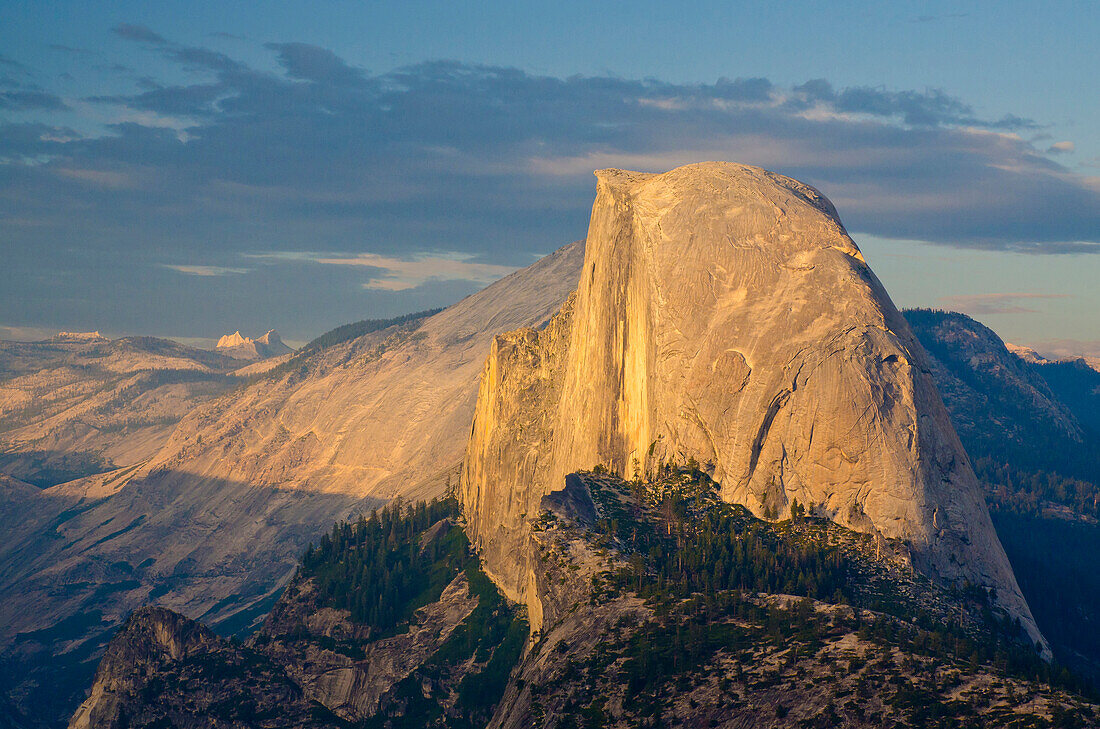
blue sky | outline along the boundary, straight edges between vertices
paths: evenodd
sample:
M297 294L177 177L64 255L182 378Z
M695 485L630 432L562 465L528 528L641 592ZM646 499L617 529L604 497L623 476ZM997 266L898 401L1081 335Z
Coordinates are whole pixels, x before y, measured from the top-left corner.
M658 171L701 159L728 159L768 167L814 184L828 195L899 306L938 306L968 311L1012 341L1090 351L1100 346L1100 103L1100 75L1095 72L1100 6L1090 3L596 3L8 2L0 11L0 337L27 337L62 328L203 339L237 328L252 335L273 327L299 342L347 321L445 304L585 233L596 167L619 166Z

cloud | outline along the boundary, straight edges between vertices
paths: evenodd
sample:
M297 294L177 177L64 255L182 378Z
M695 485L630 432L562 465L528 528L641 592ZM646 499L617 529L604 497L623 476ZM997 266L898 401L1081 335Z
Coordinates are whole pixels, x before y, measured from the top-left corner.
M331 250L351 248L366 236L378 242L378 254L407 254L416 240L447 238L447 248L514 263L580 234L591 193L591 169L615 165L660 170L703 159L730 159L775 169L814 184L834 200L849 227L863 233L967 247L1054 253L1100 251L1100 186L1059 164L1011 129L1033 128L1036 123L1012 115L980 119L968 103L937 90L902 91L865 87L837 88L822 78L784 89L763 78L723 78L710 85L602 77L553 78L513 69L448 62L423 63L375 76L352 66L327 49L300 43L270 44L283 73L258 71L216 51L178 45L140 26L125 26L120 35L154 43L153 51L179 66L204 71L201 82L158 84L148 78L134 94L90 98L92 104L111 109L103 135L47 144L44 137L0 146L0 158L39 160L35 169L7 170L32 202L26 213L70 221L74 232L115 226L114 220L127 219L134 246L171 234L199 241L220 239L203 228L238 229L241 240L271 237L279 249L298 250L318 230ZM123 174L130 167L141 167L144 196L89 200L70 188L57 189L61 169L108 169Z
M16 111L61 111L69 109L68 105L59 97L53 94L39 91L26 90L18 91L0 91L0 109L4 109Z
M329 50L303 43L269 43L264 46L277 52L277 58L290 77L318 83L343 84L353 84L362 81L364 77L363 72L350 66Z
M122 188L133 187L136 183L135 179L129 174L105 170L60 168L56 171L59 175L91 185L107 188Z
M319 257L312 259L318 263L327 265L360 266L378 270L380 274L363 283L364 288L391 291L401 291L415 288L431 281L465 281L484 285L492 282L515 271L515 267L469 261L472 256L458 253L427 255L407 260L367 253L361 253L351 257L333 258Z
M27 73L31 70L24 64L3 54L0 54L0 66L8 68L21 73Z
M259 72L219 52L177 45L164 38L152 50L182 67L203 70L204 80L192 83L143 83L139 92L89 100L112 111L105 135L66 142L0 145L2 159L49 159L34 170L13 171L42 218L71 218L74 230L113 226L112 217L138 221L126 232L138 242L190 230L195 241L220 238L200 231L209 225L240 230L242 241L271 236L278 248L297 249L321 228L329 249L350 248L365 236L380 242L379 254L408 253L413 241L446 236L447 247L514 263L580 234L591 193L591 169L615 165L660 170L703 159L731 159L775 169L814 184L833 199L851 229L876 235L979 248L1058 253L1100 251L1100 187L1059 164L1009 128L1032 128L1036 123L1016 117L977 118L969 104L937 90L901 91L864 87L836 88L821 78L787 89L760 78L738 78L693 85L604 77L547 78L515 69L446 62L424 63L375 76L349 65L329 50L295 42L269 45L285 73ZM92 201L54 184L59 168L124 170L142 168L145 197ZM148 34L130 29L124 35L148 39Z
M378 74L366 71L324 48L295 42L270 45L270 71L207 48L181 45L147 28L128 26L117 32L177 71L141 81L119 72L134 91L61 101L72 107L62 115L47 102L0 126L0 240L22 257L0 291L0 310L56 310L55 320L77 322L106 292L138 301L144 281L162 284L192 308L210 307L212 321L247 304L199 296L201 281L158 266L159 261L200 261L224 269L256 265L230 287L267 301L272 289L323 298L333 324L363 316L366 301L375 313L440 305L584 233L594 191L593 168L623 166L652 172L713 158L763 166L805 181L830 196L850 231L882 237L988 250L1052 254L1100 253L1100 180L1065 166L1034 133L1037 122L1009 114L979 115L968 101L939 91L836 86L822 78L791 86L732 74L713 83L693 84L602 76L552 77L516 69L443 61L421 63ZM31 274L73 269L76 250L85 264L65 284L74 302L45 295L59 287ZM281 315L291 320L315 303L287 294ZM23 85L0 87L3 92L52 92ZM315 250L307 266L290 255ZM285 258L241 258L260 250ZM120 328L108 321L88 321L90 328ZM104 316L123 316L103 303Z
M1051 154L1056 154L1071 153L1076 150L1073 141L1061 141L1055 143L1048 147L1046 151Z
M932 127L948 125L971 126L1002 130L1036 129L1038 125L1032 120L1012 115L1006 115L996 120L983 120L976 117L971 106L939 89L920 91L890 91L884 88L860 86L834 90L828 80L816 79L795 87L789 103L792 108L813 109L840 114L855 114L899 120L908 125L920 127Z
M1042 300L1072 298L1065 294L1027 293L984 293L986 294L958 295L940 297L939 302L944 308L972 315L983 315L1040 313L1040 310L1027 306L1023 302Z
M212 265L191 265L169 264L161 264L163 268L169 269L179 273L191 276L210 277L250 273L251 269L245 268L216 266Z
M157 45L164 45L168 43L166 39L146 26L138 24L121 23L113 27L112 30L115 34L127 40L135 41Z

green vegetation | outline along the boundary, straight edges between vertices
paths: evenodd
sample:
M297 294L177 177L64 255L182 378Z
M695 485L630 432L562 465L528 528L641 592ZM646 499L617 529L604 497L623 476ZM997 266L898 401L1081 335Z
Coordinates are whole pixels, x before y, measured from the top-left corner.
M954 685L943 674L1011 676L1024 684L1056 686L1081 695L1089 688L1065 668L1042 661L1018 626L993 609L989 594L976 587L937 592L899 571L876 573L883 562L872 539L805 514L812 508L792 504L793 520L775 523L757 519L744 509L721 502L714 483L692 463L685 467L663 464L652 478L624 482L600 470L585 479L603 516L593 527L591 537L598 547L619 549L624 564L594 580L593 605L629 593L645 597L654 614L637 625L627 616L605 633L593 652L576 662L564 644L548 648L561 651L566 665L560 681L569 686L562 727L593 727L607 724L607 698L613 684L625 686L623 709L628 726L657 726L695 687L717 684L723 693L722 706L737 707L746 694L788 685L793 689L805 683L805 671L833 672L833 682L858 673L861 693L842 706L829 705L804 726L836 726L841 714L862 718L874 693L879 708L918 726L980 726L979 703L949 696ZM884 659L872 665L855 658L839 672L826 651L831 642L853 632L863 641L906 655L904 668ZM536 718L543 711L541 701L560 690L558 686L532 687ZM760 668L765 655L783 655L777 669ZM1022 726L1052 726L1044 718L1028 715ZM762 597L756 593L786 593L802 599L787 600ZM1067 709L1066 721L1085 722L1086 716ZM814 606L813 597L848 607ZM543 517L541 529L554 528L556 517ZM774 716L782 719L790 709L777 703Z
M437 308L403 315L387 319L370 319L340 326L321 335L308 343L296 353L306 356L341 343L352 340L370 333L391 327L416 322L440 312L442 308Z
M1079 479L1066 477L1050 471L1026 471L987 457L974 460L974 470L985 486L987 503L991 510L1024 516L1042 516L1044 509L1052 505L1064 506L1073 513L1095 519L1100 518L1100 484Z
M50 451L12 451L0 455L0 471L6 472L23 481L43 489L72 480L113 470L116 466L100 454L88 451L77 451L61 454Z
M632 555L630 567L619 570L611 582L617 589L630 589L644 597L666 594L684 597L698 592L709 597L728 590L794 594L838 601L846 596L849 569L836 547L791 539L770 523L754 517L746 508L720 501L715 483L692 463L683 469L663 463L655 479L647 483L635 480L625 503L599 487L592 491L606 515L597 525L597 531L606 539L613 537Z
M972 389L978 399L953 402L952 392L939 382L958 434L972 459L988 459L1024 472L1051 472L1066 477L1100 484L1100 418L1100 374L1083 365L1071 363L1032 364L1017 359L1002 349L1002 353L1016 370L1007 377L1000 367L973 365L969 336L946 335L942 332L966 331L984 335L990 348L1003 347L996 335L968 317L956 313L919 309L906 311L905 316L927 351L946 369L946 373ZM1038 416L1014 384L1021 380L1048 394L1077 419L1085 430L1083 442L1071 438L1046 415Z
M982 358L973 364L970 341L995 350L1001 346L995 334L961 314L930 310L909 310L904 314L926 350L944 367L934 371L954 423L983 485L995 526L1023 592L1043 633L1051 640L1056 657L1092 679L1094 686L1100 687L1100 595L1097 547L1100 543L1100 383L1100 374L1081 361L1029 364L1002 352L1007 365L992 367ZM1033 411L1012 382L1022 380L1049 396L1080 424L1082 440L1072 437L1047 416ZM959 394L948 384L951 378L973 389L971 394Z
M371 626L370 642L405 630L417 609L438 600L445 587L464 571L476 607L432 656L395 687L376 716L364 723L363 727L426 727L441 723L449 727L478 727L486 725L522 652L529 632L527 620L506 601L482 570L459 522L459 504L452 498L409 506L398 502L353 523L339 523L305 554L299 576L314 580L325 604L351 611L353 621Z
M720 501L715 483L692 462L685 467L663 464L652 480L637 479L618 490L607 476L590 480L589 486L605 517L596 524L597 545L619 544L628 563L606 576L606 584L599 584L593 602L630 591L648 599L663 614L675 616L691 629L685 634L679 627L666 645L653 647L678 661L704 660L719 648L736 649L746 638L722 622L758 608L745 600L745 593L787 594L853 606L856 624L862 627L864 610L881 613L868 637L928 657L988 666L1023 679L1057 683L1077 692L1086 688L1063 668L1041 661L1018 624L993 609L991 596L982 589L964 586L951 591L935 590L930 583L916 583L914 573L897 569L884 574L873 539L806 515L805 506L792 504L794 519L774 524L757 518L743 508ZM659 657L640 662L658 674L668 670ZM771 624L765 614L755 616L766 628ZM661 631L645 630L650 637Z
M1055 652L1058 658L1092 680L1094 686L1100 686L1100 528L1095 524L1037 517L1008 511L996 511L992 514L996 528L1034 615L1045 635L1055 646L1066 646L1065 650Z
M473 729L487 724L507 685L512 669L518 661L529 632L527 621L510 607L476 562L465 568L472 594L478 598L478 605L470 615L452 634L439 650L410 676L396 685L392 702L364 724L364 729L417 729L437 725L455 729ZM452 709L446 712L443 707L448 694L448 677L462 675L457 686L457 697ZM467 672L459 669L471 660L477 668ZM429 697L424 695L424 685L432 686Z
M464 533L461 529L448 529L442 538L430 540L421 547L419 538L428 528L444 519L455 519L458 515L458 506L454 498L406 507L398 502L352 524L346 522L335 525L330 534L323 535L318 546L310 545L302 560L301 575L313 579L329 603L349 610L353 621L372 627L372 639L394 634L407 624L417 609L437 600L448 583L474 560Z

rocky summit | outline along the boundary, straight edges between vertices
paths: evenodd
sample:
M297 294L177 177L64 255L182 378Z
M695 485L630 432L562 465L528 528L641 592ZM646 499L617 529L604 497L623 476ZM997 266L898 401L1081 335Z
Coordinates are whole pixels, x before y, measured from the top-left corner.
M544 608L535 598L536 558L530 545L531 521L545 495L561 488L566 474L600 465L626 478L651 473L660 463L693 459L720 485L721 497L769 520L787 517L796 503L849 529L903 542L918 570L949 583L981 585L1039 641L1043 641L994 531L972 468L933 383L927 356L843 226L832 204L819 192L792 179L757 168L727 163L702 163L659 174L600 170L579 289L546 328L520 330L496 337L485 365L460 492L473 540L482 553L485 569L511 598L528 604L534 629Z
M288 354L294 351L282 341L278 333L273 329L267 331L264 335L255 339L242 336L239 330L230 335L225 335L219 338L215 348L216 352L238 359L250 360L267 359Z

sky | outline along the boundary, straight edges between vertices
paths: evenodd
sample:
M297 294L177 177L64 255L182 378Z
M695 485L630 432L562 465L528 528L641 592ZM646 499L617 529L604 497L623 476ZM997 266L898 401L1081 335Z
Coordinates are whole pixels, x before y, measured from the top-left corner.
M1100 354L1100 75L1095 72L1100 4L1076 2L827 3L511 2L58 2L11 0L0 5L0 338L32 339L60 330L98 330L110 336L149 334L202 343L237 329L252 337L274 327L290 342L303 342L339 324L449 304L585 233L599 167L661 171L698 160L721 159L762 166L813 184L833 201L850 233L899 306L934 306L968 312L1010 341L1052 350Z

